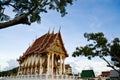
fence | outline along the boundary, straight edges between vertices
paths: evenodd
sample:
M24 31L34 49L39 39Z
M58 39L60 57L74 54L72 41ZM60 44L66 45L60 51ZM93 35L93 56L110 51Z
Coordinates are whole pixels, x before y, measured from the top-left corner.
M83 79L78 79L78 77L65 75L21 75L19 76L12 76L2 77L0 80L81 80Z
M43 75L26 75L12 76L0 77L0 80L98 80L98 78L88 79L83 79L75 76L61 75L45 75L41 74ZM107 78L102 78L102 80L108 80L106 79L110 80L108 76L108 78L106 77Z

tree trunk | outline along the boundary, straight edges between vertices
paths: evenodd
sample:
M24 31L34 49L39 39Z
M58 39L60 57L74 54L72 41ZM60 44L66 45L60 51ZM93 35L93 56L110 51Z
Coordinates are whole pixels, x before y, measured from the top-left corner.
M30 25L30 22L29 22L26 14L23 14L19 16L14 19L7 22L1 23L0 24L0 29L1 29L13 26L19 24L25 24Z

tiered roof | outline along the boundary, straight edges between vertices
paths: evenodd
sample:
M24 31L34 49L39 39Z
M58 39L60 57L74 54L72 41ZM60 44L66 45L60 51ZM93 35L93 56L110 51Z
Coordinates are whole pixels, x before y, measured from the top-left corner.
M35 40L31 46L29 46L29 47L23 55L23 56L20 57L18 61L22 61L28 56L32 54L45 54L47 50L54 41L57 36L59 37L61 45L62 45L62 48L65 53L65 56L68 57L68 55L65 49L61 35L60 30L58 33L54 34L54 32L51 33L48 31L49 32L40 37Z
M65 67L67 69L72 67L68 64L66 64Z

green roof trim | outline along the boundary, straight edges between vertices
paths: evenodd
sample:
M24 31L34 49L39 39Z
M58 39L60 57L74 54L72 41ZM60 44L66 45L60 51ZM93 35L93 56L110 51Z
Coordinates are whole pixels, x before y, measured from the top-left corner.
M95 75L93 70L82 70L81 77L82 78L95 78Z

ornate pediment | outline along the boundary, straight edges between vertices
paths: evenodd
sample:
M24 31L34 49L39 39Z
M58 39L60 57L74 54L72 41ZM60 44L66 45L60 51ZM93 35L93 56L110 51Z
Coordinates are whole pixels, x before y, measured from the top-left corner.
M62 45L59 38L57 37L54 41L50 46L48 49L48 50L62 54L64 54L65 53L63 49Z

